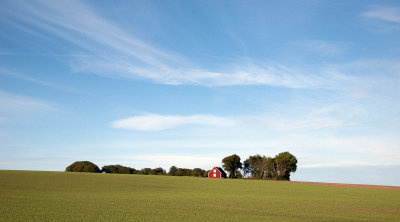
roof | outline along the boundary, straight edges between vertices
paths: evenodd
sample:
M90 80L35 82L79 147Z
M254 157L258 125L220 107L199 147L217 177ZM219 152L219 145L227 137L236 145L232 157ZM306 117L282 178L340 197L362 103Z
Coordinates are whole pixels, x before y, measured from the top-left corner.
M226 172L220 167L214 167L216 168L220 171L221 175L221 177L225 177L226 178L227 176Z

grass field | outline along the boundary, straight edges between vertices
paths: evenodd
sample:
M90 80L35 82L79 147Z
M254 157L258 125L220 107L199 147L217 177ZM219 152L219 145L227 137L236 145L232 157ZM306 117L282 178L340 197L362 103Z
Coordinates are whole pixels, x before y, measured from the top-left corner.
M400 221L400 191L395 191L352 188L277 182L269 181L216 179L184 177L98 174L54 172L14 171L0 171L0 221L264 221L268 220L279 221Z

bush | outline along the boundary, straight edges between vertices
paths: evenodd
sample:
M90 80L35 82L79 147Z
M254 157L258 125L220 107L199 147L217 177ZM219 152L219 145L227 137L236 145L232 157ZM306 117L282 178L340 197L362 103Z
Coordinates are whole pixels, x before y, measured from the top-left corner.
M178 170L175 175L178 176L192 176L192 171L191 169L183 168L178 168Z
M123 174L133 174L137 171L133 168L127 167L119 165L107 165L102 167L102 172L108 173Z
M169 170L168 175L175 176L177 171L178 171L178 168L175 166L171 166Z
M192 175L190 176L201 177L202 177L204 173L205 170L203 170L199 168L194 168L192 171Z
M139 174L148 175L150 174L151 170L151 168L144 168L138 172Z
M160 167L157 168L153 169L152 169L149 174L152 175L166 175L166 171L164 169Z
M98 166L93 163L89 161L76 161L67 167L65 171L68 172L85 172L96 173L100 173L101 171Z

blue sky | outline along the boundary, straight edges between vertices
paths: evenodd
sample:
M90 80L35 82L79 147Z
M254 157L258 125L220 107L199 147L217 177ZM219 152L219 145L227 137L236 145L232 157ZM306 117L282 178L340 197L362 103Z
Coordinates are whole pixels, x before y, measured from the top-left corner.
M108 164L120 164L137 168L162 166L167 169L172 165L189 168L199 167L207 169L220 164L222 157L236 153L244 159L253 154L272 156L287 150L299 158L298 171L292 175L292 180L400 185L400 177L395 175L400 169L400 40L400 3L396 1L206 1L59 1L50 0L30 1L1 1L0 17L0 169L49 170L62 170L75 160L89 160L101 166Z

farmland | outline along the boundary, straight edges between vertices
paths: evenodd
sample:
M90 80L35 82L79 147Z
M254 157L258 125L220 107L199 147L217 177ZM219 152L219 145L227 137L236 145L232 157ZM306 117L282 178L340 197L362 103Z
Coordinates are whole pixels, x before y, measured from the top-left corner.
M188 177L103 174L51 172L19 171L0 171L0 221L259 221L272 220L295 221L400 221L400 191L371 189L360 189L360 188L271 181L215 179Z

